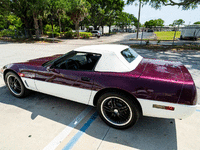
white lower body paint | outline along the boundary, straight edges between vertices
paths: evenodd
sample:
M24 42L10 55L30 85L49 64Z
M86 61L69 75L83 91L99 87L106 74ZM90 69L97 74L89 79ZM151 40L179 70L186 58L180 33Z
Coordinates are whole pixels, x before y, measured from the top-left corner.
M197 107L197 105L188 105L178 104L166 102L162 102L153 100L139 99L138 100L142 108L143 114L145 116L157 117L162 118L173 118L182 119L186 118L190 116L196 111ZM166 106L170 106L175 108L174 111L166 110L162 109L154 108L153 107L154 104L159 105Z
M79 124L84 117L91 111L92 107L89 106L77 116L64 130L51 141L43 150L52 150L56 149L56 148L70 133L74 128L75 127Z

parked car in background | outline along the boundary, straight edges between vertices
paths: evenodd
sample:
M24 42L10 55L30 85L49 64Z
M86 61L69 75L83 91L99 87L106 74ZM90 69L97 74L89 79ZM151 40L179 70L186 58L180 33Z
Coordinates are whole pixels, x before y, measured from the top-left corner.
M189 25L187 26L183 28L182 27L180 39L182 40L183 39L191 39L198 40L196 39L200 38L200 25Z
M92 36L94 36L100 38L101 34L102 35L101 31L97 30L93 30L92 32L91 30Z
M154 30L152 29L148 29L147 32L154 32Z
M67 99L77 102L97 107L100 116L104 122L112 127L120 129L128 128L134 125L142 115L147 116L166 118L176 118L180 119L188 117L196 111L197 103L197 91L192 77L186 67L181 62L176 62L144 58L138 54L131 48L127 46L110 44L112 45L94 45L77 48L65 54L57 55L30 60L26 62L14 63L4 66L0 71L0 77L3 77L5 83L12 95L19 98L26 96L29 92L31 90L48 94Z

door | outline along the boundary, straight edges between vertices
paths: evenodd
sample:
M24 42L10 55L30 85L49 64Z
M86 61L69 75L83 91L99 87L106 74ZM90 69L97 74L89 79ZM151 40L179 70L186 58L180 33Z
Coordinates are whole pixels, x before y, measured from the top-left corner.
M98 58L94 58L90 53L90 59L85 57L88 54L86 53L77 54L76 52L76 55L72 57L65 59L62 58L63 60L59 62L55 65L50 68L52 69L43 68L42 70L44 71L37 71L36 76L37 80L35 80L36 88L37 86L38 91L48 94L71 100L82 103L87 104L88 104L90 97L92 91L91 91L94 81L94 77L95 73L93 69L96 64Z

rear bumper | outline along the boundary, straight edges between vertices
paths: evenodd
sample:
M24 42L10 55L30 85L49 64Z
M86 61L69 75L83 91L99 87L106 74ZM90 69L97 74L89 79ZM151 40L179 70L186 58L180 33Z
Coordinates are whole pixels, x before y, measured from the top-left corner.
M177 118L178 119L182 119L186 118L190 116L196 111L197 107L197 105L189 105L177 104L165 102L155 101L154 100L138 99L138 100L141 105L144 117L145 116L149 116L153 117L166 118L173 119ZM174 107L174 110L167 110L159 108L154 108L153 105L166 106Z

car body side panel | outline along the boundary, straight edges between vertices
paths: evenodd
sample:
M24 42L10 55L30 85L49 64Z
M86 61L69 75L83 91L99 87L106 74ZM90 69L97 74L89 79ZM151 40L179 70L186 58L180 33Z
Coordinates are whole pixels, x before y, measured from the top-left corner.
M7 65L5 70L4 71L3 77L4 75L5 77L5 72L7 69L11 70L20 76L19 72L20 73L22 73L24 77L21 77L22 80L26 88L32 90L37 91L37 89L34 82L35 75L35 71L37 68L33 66L29 65L17 64L11 64ZM27 80L24 80L25 79Z
M177 103L183 87L184 80L179 67L182 63L174 63L166 61L157 60L149 59L143 59L141 63L136 67L136 69L130 72L124 73L110 73L98 72L95 76L94 85L93 90L98 91L102 89L109 88L115 88L122 89L130 93L136 97L136 98L140 98L149 100L153 100L166 102Z
M195 105L197 104L197 99L195 99L197 95L197 92L196 87L191 75L186 67L182 65L181 68L183 75L184 79L184 83L182 91L180 98L178 102L180 104Z
M65 70L57 69L53 71L48 71L43 67L39 67L37 73L36 71L35 83L38 90L38 91L52 95L53 95L67 99L86 104L88 104L90 98L92 86L93 86L93 78L94 74L93 72L81 71ZM88 81L83 81L82 78L87 78L90 80Z
M182 84L166 82L159 81L146 79L140 78L136 75L135 77L126 77L126 76L122 74L117 74L120 76L116 77L117 76L113 77L113 75L108 75L108 73L100 73L95 75L93 90L98 91L107 88L116 88L124 90L130 93L136 97L137 98L139 98L166 102L177 103L181 92L182 86Z

